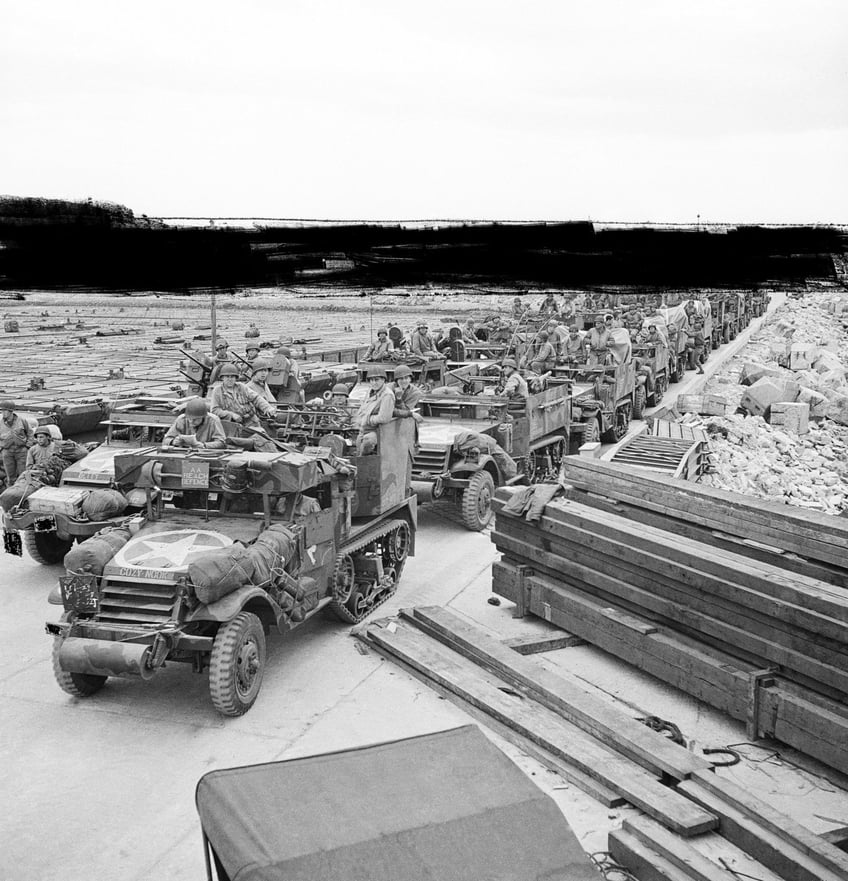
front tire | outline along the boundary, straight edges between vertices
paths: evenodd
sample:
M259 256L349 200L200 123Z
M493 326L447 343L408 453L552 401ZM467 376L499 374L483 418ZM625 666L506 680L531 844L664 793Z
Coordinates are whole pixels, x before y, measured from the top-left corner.
M479 471L472 476L467 487L462 493L462 515L465 526L472 531L481 531L486 528L493 516L492 501L495 485L491 475L485 471Z
M218 712L227 716L239 716L245 714L252 706L259 694L264 672L266 652L265 636L261 620L253 613L241 612L219 629L214 641L210 660L209 685L212 702Z
M645 408L647 400L647 396L644 386L636 386L634 393L632 412L632 418L638 420L643 418Z
M36 562L42 565L53 565L62 562L73 544L73 539L64 540L59 538L54 532L37 532L33 529L26 529L21 532L23 544L31 558Z

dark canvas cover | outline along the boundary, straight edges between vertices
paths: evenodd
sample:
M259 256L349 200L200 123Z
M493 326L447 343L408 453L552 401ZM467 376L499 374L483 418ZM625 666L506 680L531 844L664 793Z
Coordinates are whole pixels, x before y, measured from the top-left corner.
M196 799L203 829L232 881L460 881L597 881L599 876L556 804L474 726L470 725L448 731L324 755L210 772L199 780Z

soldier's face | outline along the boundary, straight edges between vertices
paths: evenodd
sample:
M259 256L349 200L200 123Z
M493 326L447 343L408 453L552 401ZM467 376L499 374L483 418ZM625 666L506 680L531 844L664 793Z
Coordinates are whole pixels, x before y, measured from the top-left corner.
M236 381L236 376L230 374L222 377L222 381L225 388L230 389L234 388Z
M397 379L396 381L398 386L402 389L407 388L411 383L411 377L404 376Z
M332 395L332 401L333 405L338 407L342 407L346 406L348 402L348 398L343 395Z
M252 378L258 382L262 383L266 381L268 376L268 370L264 369L260 369L255 371Z
M46 447L50 442L50 438L49 434L40 433L36 435L36 441L38 445L42 447Z
M384 377L369 377L369 384L372 390L378 391L383 388L386 381Z
M187 419L189 426L196 432L202 425L204 421L205 417L201 416L189 416Z

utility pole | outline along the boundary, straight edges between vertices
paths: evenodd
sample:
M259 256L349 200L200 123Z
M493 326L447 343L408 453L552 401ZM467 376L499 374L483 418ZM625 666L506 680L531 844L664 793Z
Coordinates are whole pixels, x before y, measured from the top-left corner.
M210 305L211 309L211 341L213 353L216 352L217 334L216 302L216 295L213 289L211 293L211 301Z

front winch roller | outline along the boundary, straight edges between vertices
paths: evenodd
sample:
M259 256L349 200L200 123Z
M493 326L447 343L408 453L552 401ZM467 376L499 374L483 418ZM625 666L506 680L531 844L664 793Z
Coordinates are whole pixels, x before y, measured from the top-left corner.
M57 652L57 671L98 676L138 676L143 679L150 679L156 671L149 664L152 645L104 641L77 637L70 637L62 640Z

